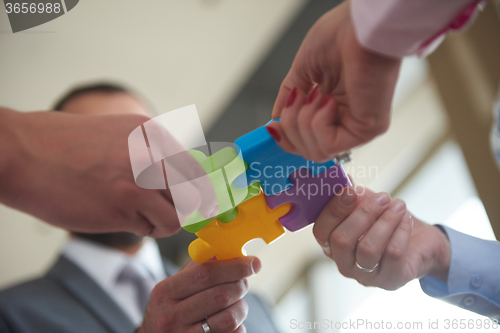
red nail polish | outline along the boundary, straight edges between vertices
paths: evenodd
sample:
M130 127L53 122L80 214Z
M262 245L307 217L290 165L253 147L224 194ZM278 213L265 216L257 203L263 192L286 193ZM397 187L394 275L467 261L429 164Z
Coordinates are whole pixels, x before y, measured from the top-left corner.
M312 102L315 98L317 94L318 86L316 85L310 93L305 103L305 105L312 103Z
M321 108L322 108L327 105L330 100L332 99L332 95L328 95L323 102L320 107Z
M297 94L297 87L294 87L291 92L289 98L287 102L286 107L291 107L293 104L296 98Z
M281 138L279 134L276 129L275 129L272 127L266 127L266 128L268 132L271 136L272 137L276 140L275 141L279 142Z

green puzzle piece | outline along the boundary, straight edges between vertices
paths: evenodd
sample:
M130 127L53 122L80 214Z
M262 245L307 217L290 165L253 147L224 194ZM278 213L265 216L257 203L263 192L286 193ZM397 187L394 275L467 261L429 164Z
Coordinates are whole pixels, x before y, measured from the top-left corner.
M199 231L212 221L217 218L224 223L228 223L234 220L238 214L237 206L243 202L255 196L260 193L260 184L257 182L245 188L238 188L232 184L235 178L245 172L247 167L245 162L238 155L234 148L226 147L208 157L202 152L195 150L189 150L190 153L201 166L207 174L214 188L220 212L217 216L206 220L199 212L195 212L187 219L183 228L188 231L194 233Z

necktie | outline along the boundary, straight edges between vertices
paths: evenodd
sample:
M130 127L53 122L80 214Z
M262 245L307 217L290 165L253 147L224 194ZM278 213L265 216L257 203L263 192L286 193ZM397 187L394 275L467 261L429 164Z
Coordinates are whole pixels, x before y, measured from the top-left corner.
M128 262L124 267L121 273L118 278L118 282L129 283L134 286L136 293L136 303L141 313L144 313L149 299L150 294L156 283L156 281L151 277L146 277L137 270L138 269Z

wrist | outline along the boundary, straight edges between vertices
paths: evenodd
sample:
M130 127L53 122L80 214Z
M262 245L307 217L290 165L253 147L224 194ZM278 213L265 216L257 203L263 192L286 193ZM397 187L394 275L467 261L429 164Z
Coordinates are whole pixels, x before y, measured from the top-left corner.
M451 260L451 247L450 242L447 235L442 229L437 226L428 226L432 228L436 239L435 244L433 259L433 264L428 274L429 276L440 280L444 282L448 282L448 277Z
M18 112L10 109L0 107L0 183L5 189L5 183L7 180L12 178L10 174L15 169L16 161L18 155L17 151L19 147L18 142L19 143L16 123L17 121Z

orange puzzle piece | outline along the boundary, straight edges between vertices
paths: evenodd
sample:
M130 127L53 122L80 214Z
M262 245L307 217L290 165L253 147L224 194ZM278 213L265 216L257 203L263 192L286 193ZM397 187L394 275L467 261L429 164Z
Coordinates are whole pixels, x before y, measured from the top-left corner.
M224 260L244 256L243 250L243 246L252 239L261 238L268 244L270 243L285 233L284 227L279 223L278 219L288 213L292 204L286 204L271 210L267 205L263 192L237 206L238 212L236 219L228 223L221 223L217 218L195 234L200 237L189 244L189 254L192 260L198 263L202 263L214 257L220 260Z

